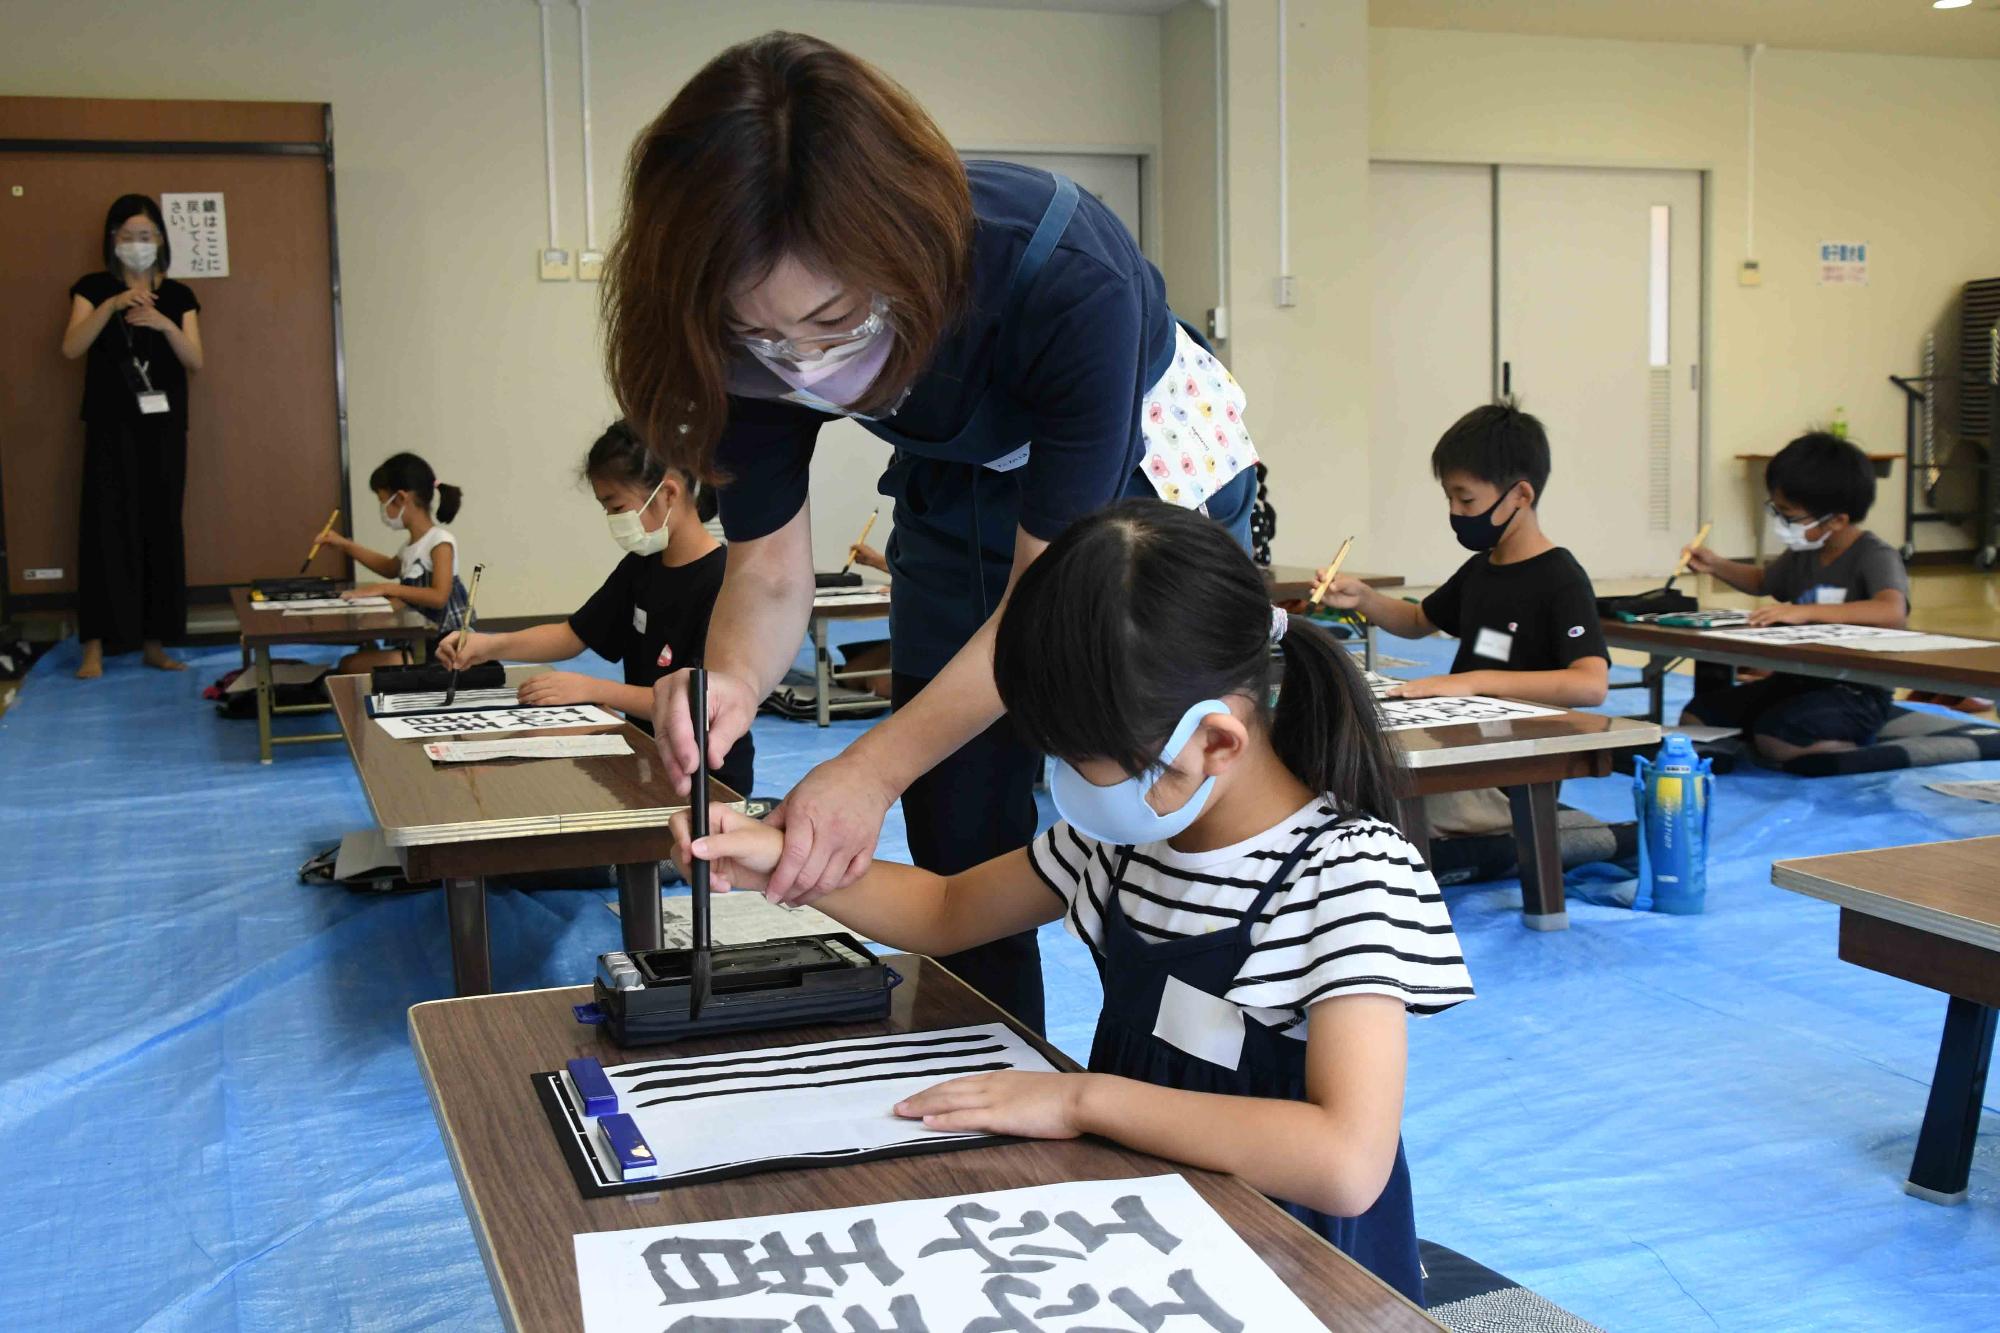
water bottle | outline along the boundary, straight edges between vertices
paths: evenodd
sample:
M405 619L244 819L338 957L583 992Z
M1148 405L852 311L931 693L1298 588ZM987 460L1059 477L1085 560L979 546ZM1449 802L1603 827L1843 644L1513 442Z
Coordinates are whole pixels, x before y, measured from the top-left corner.
M1673 914L1699 914L1704 910L1708 832L1713 783L1710 759L1698 757L1688 736L1670 734L1653 761L1640 756L1635 762L1634 797L1639 829L1639 876L1634 908Z

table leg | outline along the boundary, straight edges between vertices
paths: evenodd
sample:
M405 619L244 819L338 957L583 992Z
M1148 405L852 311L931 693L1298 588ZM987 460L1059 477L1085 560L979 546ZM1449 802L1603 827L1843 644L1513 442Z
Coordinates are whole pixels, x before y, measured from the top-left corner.
M444 884L451 948L455 993L460 996L490 993L492 989L485 882L482 876L446 877Z
M1648 708L1646 718L1656 724L1663 723L1664 699L1664 684L1673 659L1667 656L1655 653L1649 654L1648 661L1641 674L1647 686Z
M1507 788L1507 794L1512 810L1523 896L1523 925L1532 930L1551 931L1568 929L1560 848L1557 833L1557 783L1550 782Z
M1994 1044L1997 1009L1953 995L1949 1003L1930 1094L1905 1192L1937 1204L1957 1204L1966 1199L1970 1164L1979 1128L1983 1096Z
M825 617L814 615L811 622L812 633L815 650L816 720L819 727L824 728L830 726L830 693L832 686L832 676L828 643L828 623Z
M1364 668L1372 672L1375 668L1377 647L1376 626L1371 620L1365 623L1364 644Z
M270 645L259 645L255 651L256 693L260 763L268 765L273 761L272 729L272 693L273 687Z
M660 949L663 945L662 914L660 892L660 867L657 861L620 864L616 867L623 946L627 951Z
M1424 799L1420 794L1398 797L1397 822L1403 834L1428 865L1430 855L1428 822L1425 810Z

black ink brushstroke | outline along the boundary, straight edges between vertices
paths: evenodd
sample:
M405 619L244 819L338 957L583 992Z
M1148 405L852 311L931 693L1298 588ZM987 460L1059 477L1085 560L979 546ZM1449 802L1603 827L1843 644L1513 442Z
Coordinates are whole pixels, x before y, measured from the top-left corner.
M904 1072L888 1075L878 1075L763 1087L735 1089L724 1089L659 1097L638 1103L641 1109L683 1101L727 1096L750 1095L886 1081L901 1081L909 1077ZM999 1071L1014 1068L1013 1064L1003 1061L963 1066L955 1066L926 1071L926 1076L933 1075L940 1077Z
M716 1056L629 1066L614 1071L619 1078L633 1078L682 1069L694 1070L765 1064L800 1058L798 1048L788 1048L764 1055L746 1056L739 1059ZM892 1040L864 1040L828 1046L806 1053L804 1058L843 1054L857 1051L886 1050L954 1045L991 1041L995 1038L985 1032L969 1032L929 1038L915 1038Z
M902 1055L793 1066L775 1069L736 1072L731 1070L648 1080L631 1085L627 1091L635 1093L743 1079L812 1074L866 1068L873 1066L906 1065L941 1058L934 1053L913 1053ZM959 1058L1000 1053L1006 1049L1003 1043L995 1042L988 1045L952 1052L944 1058Z

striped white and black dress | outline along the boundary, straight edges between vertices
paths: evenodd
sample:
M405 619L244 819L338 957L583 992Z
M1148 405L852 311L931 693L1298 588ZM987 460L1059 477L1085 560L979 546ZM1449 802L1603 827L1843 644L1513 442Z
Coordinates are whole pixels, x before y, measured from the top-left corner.
M1124 870L1119 904L1135 931L1147 941L1172 941L1236 926L1290 852L1310 843L1285 885L1249 926L1250 950L1227 993L1246 1018L1304 1041L1307 1011L1317 1000L1369 993L1398 998L1412 1014L1434 1014L1474 996L1471 980L1439 889L1415 848L1392 826L1371 816L1342 812L1322 797L1258 836L1217 850L1185 854L1162 842L1134 847ZM1101 957L1106 901L1119 851L1059 822L1029 846L1030 861L1049 887L1066 900L1066 927Z

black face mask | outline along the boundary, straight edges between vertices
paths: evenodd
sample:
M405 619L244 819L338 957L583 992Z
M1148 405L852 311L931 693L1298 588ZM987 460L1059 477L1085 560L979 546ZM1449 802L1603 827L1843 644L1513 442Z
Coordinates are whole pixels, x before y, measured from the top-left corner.
M1507 492L1503 492L1485 512L1473 515L1449 514L1449 520L1457 540L1462 547L1475 552L1490 550L1498 544L1514 515L1505 523L1496 525L1492 520L1492 516L1507 498Z

